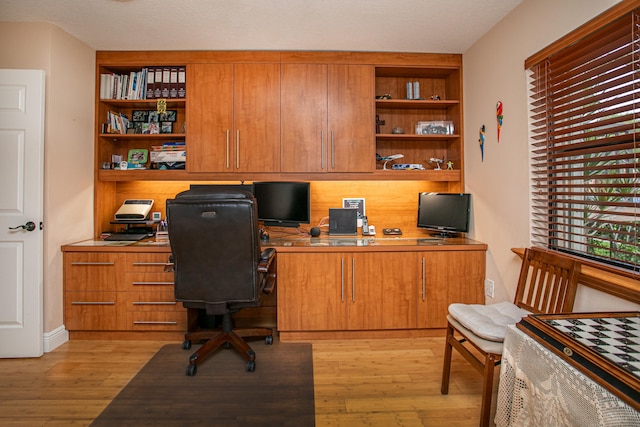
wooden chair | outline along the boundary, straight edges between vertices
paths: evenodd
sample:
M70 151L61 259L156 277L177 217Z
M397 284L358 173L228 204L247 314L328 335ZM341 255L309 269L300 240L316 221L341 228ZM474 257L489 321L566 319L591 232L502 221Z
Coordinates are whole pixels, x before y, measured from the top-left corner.
M489 426L491 409L494 373L494 368L500 364L505 330L507 325L516 323L527 314L572 312L580 269L579 262L553 252L548 252L537 247L525 250L514 302L503 302L489 305L451 304L449 310L441 388L441 394L448 394L451 365L452 348L456 349L471 365L483 375L482 396L480 426Z

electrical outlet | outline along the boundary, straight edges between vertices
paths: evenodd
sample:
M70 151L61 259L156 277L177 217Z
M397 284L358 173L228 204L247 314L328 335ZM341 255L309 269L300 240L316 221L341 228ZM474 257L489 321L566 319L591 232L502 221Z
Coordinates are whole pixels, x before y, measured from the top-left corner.
M485 296L492 298L494 298L494 283L492 280L488 279L486 279L484 283L485 283Z

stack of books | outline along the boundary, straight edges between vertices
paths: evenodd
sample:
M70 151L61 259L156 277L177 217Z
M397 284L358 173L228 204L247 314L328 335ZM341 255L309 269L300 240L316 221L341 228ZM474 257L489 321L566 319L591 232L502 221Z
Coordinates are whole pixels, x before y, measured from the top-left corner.
M132 71L128 73L101 73L100 78L100 99L135 100L166 98L184 99L186 94L186 67L182 66L171 66L167 67L145 67L138 71Z
M107 111L107 117L106 128L103 127L103 133L118 134L126 134L129 126L129 119L125 114L111 111Z

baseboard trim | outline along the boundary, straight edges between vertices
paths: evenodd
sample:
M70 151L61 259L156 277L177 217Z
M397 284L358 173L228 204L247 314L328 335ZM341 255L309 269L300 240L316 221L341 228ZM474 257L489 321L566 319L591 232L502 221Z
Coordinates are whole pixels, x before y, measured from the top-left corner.
M69 334L64 325L60 326L52 331L44 333L44 352L47 353L52 351L69 340Z

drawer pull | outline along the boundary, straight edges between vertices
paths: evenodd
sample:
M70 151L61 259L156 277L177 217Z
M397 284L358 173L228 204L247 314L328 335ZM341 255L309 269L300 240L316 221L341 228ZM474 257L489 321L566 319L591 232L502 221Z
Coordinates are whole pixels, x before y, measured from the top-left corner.
M159 282L155 281L157 282L132 282L133 285L174 285L174 282Z
M138 325L177 325L177 321L134 321L133 324Z
M73 301L72 300L71 305L115 305L115 301Z
M147 301L137 301L132 303L134 304L132 305L176 305L176 302L167 302Z
M79 262L71 262L71 265L82 266L91 266L89 265L102 266L108 265L112 266L115 265L115 262L81 262L77 261Z
M137 266L163 266L167 264L167 262L133 262L132 265Z

